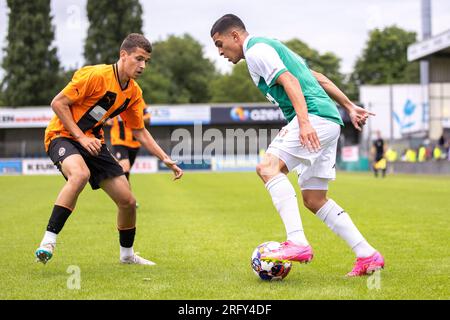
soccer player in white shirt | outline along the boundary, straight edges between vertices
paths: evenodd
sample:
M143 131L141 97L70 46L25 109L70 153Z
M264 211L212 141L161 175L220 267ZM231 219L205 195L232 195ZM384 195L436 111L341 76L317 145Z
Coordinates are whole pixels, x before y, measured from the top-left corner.
M270 145L262 161L257 167L257 172L263 181L286 228L287 241L282 243L281 248L261 257L266 259L298 261L304 263L311 261L314 253L305 236L299 212L295 190L285 174L295 169L298 174L304 204L336 234L344 240L356 254L356 263L348 276L359 276L371 273L384 267L384 257L366 241L344 209L331 199L327 198L328 182L335 179L335 167L337 143L343 123L333 99L346 109L354 126L360 131L371 113L353 104L341 90L322 74L310 70L303 59L277 40L249 35L242 21L235 15L227 14L216 21L211 30L211 36L221 56L236 64L242 59L246 60L252 80L269 101L280 107L288 123Z

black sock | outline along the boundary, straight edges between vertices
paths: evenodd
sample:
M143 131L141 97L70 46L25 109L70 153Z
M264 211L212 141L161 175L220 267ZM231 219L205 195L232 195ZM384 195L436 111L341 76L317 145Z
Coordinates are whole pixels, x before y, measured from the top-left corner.
M57 234L61 231L65 223L69 217L72 212L73 211L69 209L61 206L55 205L53 209L52 214L49 220L49 222L47 227L47 231Z
M136 232L136 228L132 228L134 229L124 230L119 230L120 246L124 248L131 248L133 245L135 237Z
M129 181L130 173L131 172L125 172L125 175L128 181Z

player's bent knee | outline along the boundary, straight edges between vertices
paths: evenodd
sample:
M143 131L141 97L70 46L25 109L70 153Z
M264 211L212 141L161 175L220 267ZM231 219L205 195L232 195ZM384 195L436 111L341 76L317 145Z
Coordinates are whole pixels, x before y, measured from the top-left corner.
M129 210L131 209L135 209L136 207L136 199L132 196L130 196L122 199L118 202L118 206L123 209Z

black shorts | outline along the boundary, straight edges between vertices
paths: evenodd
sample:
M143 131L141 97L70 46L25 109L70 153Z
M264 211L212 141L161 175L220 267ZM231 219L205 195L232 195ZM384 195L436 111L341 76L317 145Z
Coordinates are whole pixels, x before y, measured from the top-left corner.
M71 139L65 138L56 138L49 144L48 155L66 179L67 180L62 171L61 165L66 158L71 155L77 154L81 155L90 171L90 177L89 182L93 190L99 189L102 181L106 179L116 177L124 174L123 170L115 158L111 154L109 150L105 144L102 145L101 150L98 156L93 156L77 142Z
M126 146L120 145L113 145L112 148L112 152L114 156L118 161L128 159L130 163L130 168L132 167L134 163L140 148L131 148Z

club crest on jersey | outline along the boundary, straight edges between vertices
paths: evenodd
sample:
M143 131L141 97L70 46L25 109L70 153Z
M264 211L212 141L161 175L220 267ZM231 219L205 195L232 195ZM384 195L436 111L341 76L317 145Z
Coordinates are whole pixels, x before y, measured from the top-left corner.
M61 147L58 151L59 156L64 156L66 152L66 149L63 147Z

